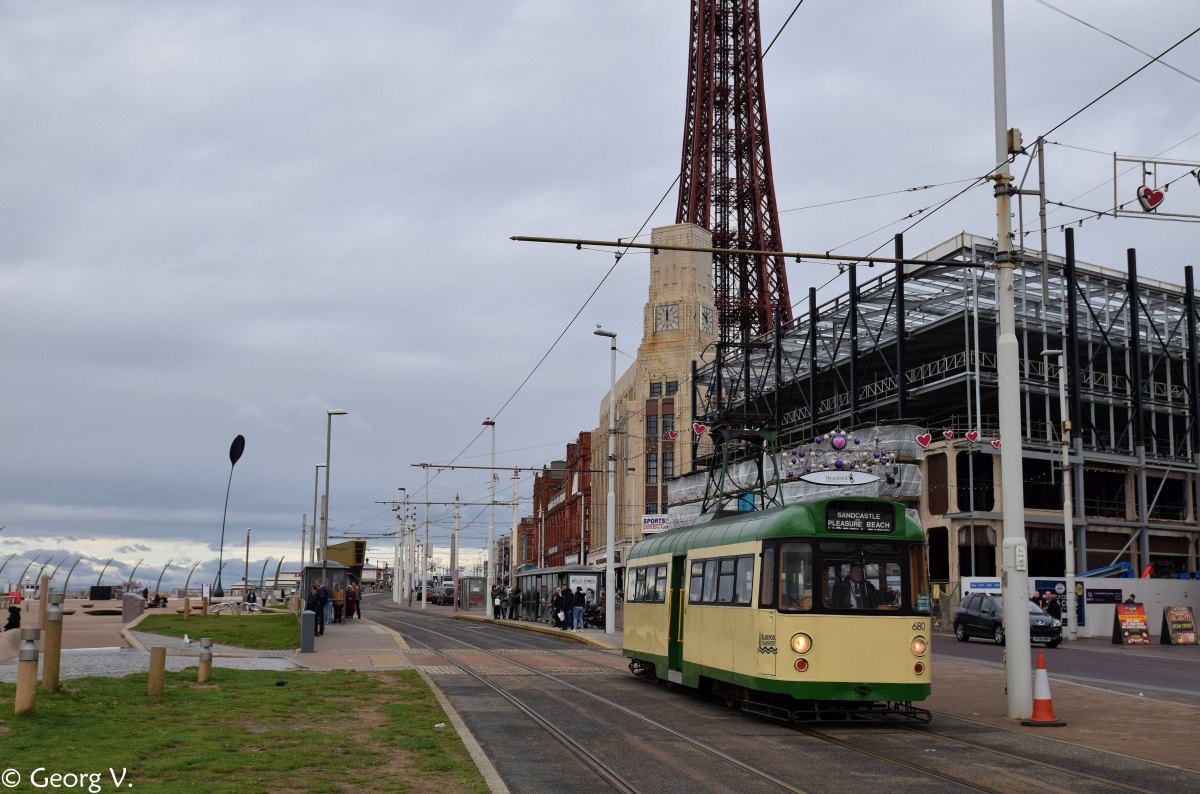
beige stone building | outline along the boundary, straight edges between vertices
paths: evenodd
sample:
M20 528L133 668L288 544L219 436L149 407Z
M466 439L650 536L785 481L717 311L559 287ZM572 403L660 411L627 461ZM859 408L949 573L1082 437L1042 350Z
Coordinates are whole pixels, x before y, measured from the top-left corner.
M711 255L692 252L661 250L651 254L648 299L644 307L643 332L635 361L617 382L616 487L616 565L621 566L631 544L641 537L642 515L666 514L667 480L691 469L693 457L691 370L693 361L701 362L716 337ZM599 476L592 490L591 537L588 564L598 565L606 562L607 482ZM701 247L711 247L711 233L695 225L681 224L653 229L652 243ZM605 468L608 456L609 399L607 393L601 401L597 428L592 434L592 460L597 468Z

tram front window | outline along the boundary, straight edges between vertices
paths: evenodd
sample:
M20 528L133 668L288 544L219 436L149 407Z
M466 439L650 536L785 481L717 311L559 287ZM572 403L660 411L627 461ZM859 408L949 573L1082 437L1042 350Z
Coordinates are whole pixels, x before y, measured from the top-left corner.
M837 609L897 610L901 605L901 569L899 563L853 559L838 561L827 561L822 565L823 603L827 608Z
M812 606L812 550L809 543L789 542L780 545L779 556L779 610L784 611L809 611Z

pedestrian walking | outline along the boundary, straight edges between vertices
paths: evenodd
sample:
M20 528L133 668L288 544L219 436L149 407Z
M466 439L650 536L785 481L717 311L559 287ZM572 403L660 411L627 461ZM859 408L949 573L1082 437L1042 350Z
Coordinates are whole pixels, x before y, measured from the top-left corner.
M573 599L573 623L574 631L579 632L583 632L583 614L586 603L586 597L583 591L582 587L577 587Z
M1044 610L1054 618L1061 620L1062 614L1061 604L1057 595L1050 591L1046 591L1044 598L1045 603Z
M509 595L509 619L514 620L519 620L520 591L518 587L514 587Z
M256 598L255 590L251 589L247 592L246 601L249 604L255 604L257 599Z
M492 592L494 619L498 620L502 618L503 609L501 593L498 587L493 587Z
M563 621L560 617L562 610L562 587L556 587L551 598L551 621L552 627L559 628L563 627Z
M324 584L319 579L316 583L317 588L316 592L317 598L316 620L315 631L316 636L323 636L325 625L328 621L328 611L331 607L329 600L329 594L327 589Z
M333 597L334 623L343 623L343 613L345 602L345 592L341 585L335 585L333 593Z
M357 603L357 595L354 586L347 587L345 603L346 615L347 621L353 618Z
M573 594L569 586L563 586L562 597L563 630L570 631L575 627L573 621L574 615L573 605L574 601Z
M354 592L355 598L354 605L355 603L354 611L358 619L362 619L361 613L362 597L362 593L361 589L358 585L354 585Z

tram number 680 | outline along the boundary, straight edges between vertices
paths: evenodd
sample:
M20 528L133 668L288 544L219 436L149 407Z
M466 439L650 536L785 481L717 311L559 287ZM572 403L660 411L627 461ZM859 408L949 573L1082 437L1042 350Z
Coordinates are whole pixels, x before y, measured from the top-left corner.
M926 624L922 621L917 621L912 624L912 631L922 631L926 629Z

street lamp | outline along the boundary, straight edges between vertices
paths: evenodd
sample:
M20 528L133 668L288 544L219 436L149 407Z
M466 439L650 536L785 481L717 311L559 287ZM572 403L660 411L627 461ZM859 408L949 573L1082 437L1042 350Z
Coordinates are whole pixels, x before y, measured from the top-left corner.
M605 634L615 634L615 514L616 506L615 483L615 446L616 418L615 398L616 376L616 333L597 327L593 335L610 338L610 407L608 441L608 457L607 466L608 484L606 518Z
M317 534L317 527L319 523L318 508L319 470L325 467L326 463L315 464L314 481L314 502L313 515L314 521L312 526L309 540L310 564L315 561L315 553L317 546L316 542Z
M249 580L248 578L251 528L247 528L246 533L246 545L245 568L244 576L243 603L248 601Z
M322 508L321 535L322 579L322 584L326 585L327 573L327 555L329 490L330 468L331 432L332 417L336 415L346 415L348 411L340 409L329 409L327 413L327 443L325 469L325 484L324 503Z
M221 583L220 572L223 567L223 546L228 503L233 470L244 451L245 443L244 437L239 434L234 438L229 451L229 456L231 463L231 469L227 485L227 492L223 514L221 536L219 551L219 567L213 595L218 598L225 596Z
M1063 488L1063 513L1065 540L1065 567L1067 598L1064 613L1064 624L1067 629L1066 634L1068 641L1077 639L1076 597L1073 505L1072 500L1072 478L1069 457L1071 422L1069 418L1067 400L1067 377L1064 350L1045 350L1040 353L1043 358L1057 357L1059 360L1058 373L1061 428L1061 445Z

